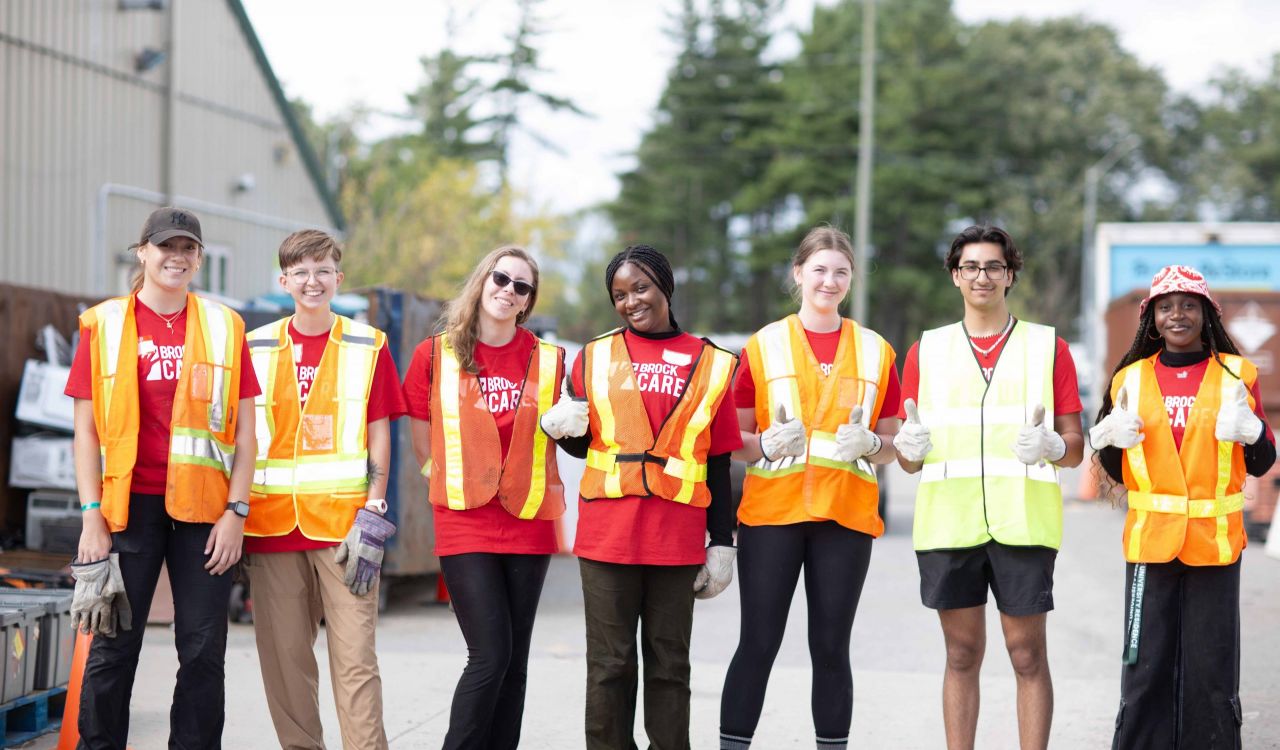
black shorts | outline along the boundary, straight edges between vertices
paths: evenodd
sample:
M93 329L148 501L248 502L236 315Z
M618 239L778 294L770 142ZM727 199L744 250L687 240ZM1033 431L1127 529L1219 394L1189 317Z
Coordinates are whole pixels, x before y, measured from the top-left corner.
M986 604L988 587L994 592L998 610L1004 614L1019 616L1048 612L1053 609L1053 575L1057 550L1045 547L1011 546L992 541L978 547L954 550L917 551L917 556L921 577L921 600L926 607L939 610L967 608Z

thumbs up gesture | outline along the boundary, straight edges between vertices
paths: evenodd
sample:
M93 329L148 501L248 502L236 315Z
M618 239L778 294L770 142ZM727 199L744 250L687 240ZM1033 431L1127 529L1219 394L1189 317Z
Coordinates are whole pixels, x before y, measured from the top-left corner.
M589 425L588 404L585 398L573 397L571 391L570 375L566 372L562 386L561 398L541 416L540 424L544 432L555 441L567 437L579 437L586 434Z
M1096 449L1113 446L1125 450L1135 447L1143 440L1144 436L1141 432L1144 426L1143 420L1131 409L1125 386L1122 386L1117 394L1112 411L1089 430L1090 444Z
M1066 453L1065 441L1055 432L1045 427L1044 422L1046 410L1042 404L1038 404L1034 407L1031 421L1021 427L1012 449L1019 461L1027 465L1044 464L1045 460L1054 461L1061 459Z
M1249 406L1247 390L1242 381L1236 380L1232 395L1220 405L1215 427L1215 438L1220 441L1233 442L1249 445L1257 441L1263 430L1263 423Z
M766 460L775 461L783 457L797 457L803 455L807 444L807 435L803 423L798 419L788 419L783 406L779 405L774 419L766 430L760 434L760 446Z
M908 397L903 404L906 414L906 420L900 428L894 440L894 446L901 457L911 462L921 462L933 449L929 429L921 422L915 400Z
M881 449L882 441L876 434L862 424L863 412L863 406L857 405L851 409L849 423L838 426L836 434L837 456L841 461L852 463L865 456L877 453Z

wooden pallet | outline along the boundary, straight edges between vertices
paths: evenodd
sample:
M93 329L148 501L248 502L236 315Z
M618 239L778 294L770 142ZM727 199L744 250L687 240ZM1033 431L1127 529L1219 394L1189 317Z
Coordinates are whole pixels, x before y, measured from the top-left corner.
M25 743L41 735L55 730L60 727L66 699L67 687L57 687L47 690L37 691L0 706L0 734L3 738L1 747L11 747Z

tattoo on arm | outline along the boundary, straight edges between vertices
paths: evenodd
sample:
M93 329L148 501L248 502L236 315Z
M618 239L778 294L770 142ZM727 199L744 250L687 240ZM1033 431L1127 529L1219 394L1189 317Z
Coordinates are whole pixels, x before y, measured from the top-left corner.
M386 471L373 460L371 458L368 462L368 481L370 485L376 482L382 477L386 475Z

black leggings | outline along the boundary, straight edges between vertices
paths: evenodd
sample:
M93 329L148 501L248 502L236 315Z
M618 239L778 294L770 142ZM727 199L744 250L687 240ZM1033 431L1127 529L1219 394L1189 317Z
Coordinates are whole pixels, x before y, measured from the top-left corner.
M790 606L800 571L803 566L808 610L808 639L813 672L811 704L816 736L827 739L847 738L852 716L853 691L849 652L852 625L870 560L872 537L829 521L800 523L782 526L741 526L738 536L738 577L741 600L740 642L727 673L722 698L720 721L722 734L745 738L753 737L763 705L769 675L782 640Z
M550 559L549 555L470 553L440 557L441 565L454 610L468 648L468 661L455 691L444 749L508 750L518 747L524 703L530 642L540 596Z

